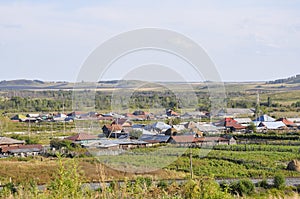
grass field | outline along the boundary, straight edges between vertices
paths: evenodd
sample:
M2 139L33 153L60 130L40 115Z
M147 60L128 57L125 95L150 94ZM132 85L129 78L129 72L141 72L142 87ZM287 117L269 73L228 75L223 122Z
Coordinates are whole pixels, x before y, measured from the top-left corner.
M236 146L220 147L214 150L204 149L192 149L192 154L193 170L195 178L203 176L212 176L216 178L256 178L271 177L280 173L288 177L300 177L300 173L286 170L288 162L294 159L300 159L299 146L261 145L252 145L244 150L242 146ZM99 177L97 170L97 166L106 164L105 173L108 178L105 180L119 180L127 177L132 179L139 175L144 176L151 176L156 179L169 179L188 178L190 174L189 157L190 150L185 148L165 148L158 151L156 148L138 149L132 151L136 154L127 154L119 156L103 156L99 158L90 157L74 158L83 172L84 181L90 182L97 181ZM34 158L16 158L0 159L1 168L0 173L2 183L8 182L10 178L15 182L22 182L31 179L35 180L37 183L42 184L50 182L57 167L57 158L48 158L36 157ZM155 168L153 172L144 173L141 171L150 171L149 168ZM70 161L67 157L62 161ZM180 157L173 154L182 154ZM167 153L173 155L168 157ZM114 167L119 169L113 169Z

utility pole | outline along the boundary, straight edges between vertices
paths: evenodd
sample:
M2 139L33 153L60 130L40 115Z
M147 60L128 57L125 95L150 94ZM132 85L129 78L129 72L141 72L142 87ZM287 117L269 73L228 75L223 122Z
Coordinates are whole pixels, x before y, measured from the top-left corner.
M259 97L260 99L259 95L259 91L257 91L257 95L256 104L255 113L256 121L259 116L260 112L260 101Z

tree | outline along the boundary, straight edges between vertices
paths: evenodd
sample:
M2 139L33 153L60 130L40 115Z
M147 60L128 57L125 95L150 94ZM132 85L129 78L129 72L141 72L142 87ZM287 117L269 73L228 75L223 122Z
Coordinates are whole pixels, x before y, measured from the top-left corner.
M270 96L268 96L267 101L267 106L270 107L272 106L272 100Z
M138 130L132 130L130 133L130 137L136 139L140 138L140 136L144 133L142 131Z
M256 127L254 123L252 121L249 126L247 128L248 131L251 132L256 132Z

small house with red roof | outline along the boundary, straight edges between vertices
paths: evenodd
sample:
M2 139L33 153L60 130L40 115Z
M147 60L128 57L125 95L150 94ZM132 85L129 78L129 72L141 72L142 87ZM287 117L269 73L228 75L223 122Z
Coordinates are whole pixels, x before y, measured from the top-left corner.
M294 122L289 120L286 118L280 118L275 121L281 121L288 127L296 127L297 126Z
M235 131L241 131L246 129L246 127L240 124L235 120L232 118L225 118L213 124L218 127L225 127L226 130Z

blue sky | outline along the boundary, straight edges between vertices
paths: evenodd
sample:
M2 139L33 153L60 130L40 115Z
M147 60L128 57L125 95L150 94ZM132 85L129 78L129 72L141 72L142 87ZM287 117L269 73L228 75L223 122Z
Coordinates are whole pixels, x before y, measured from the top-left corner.
M300 74L300 0L241 0L183 1L77 1L1 1L0 3L0 65L1 69L0 80L18 79L22 78L30 79L75 81L83 62L96 47L113 36L123 32L138 28L151 27L164 28L176 31L189 37L202 46L215 64L223 81L235 81L268 80ZM112 75L106 78L120 78L120 77ZM129 61L122 64L130 64ZM115 74L112 69L111 74Z

